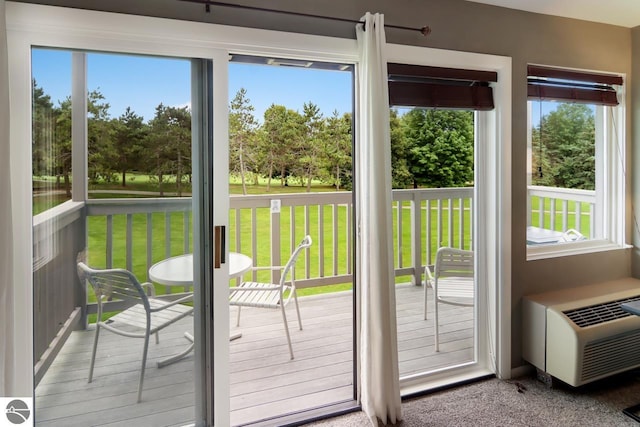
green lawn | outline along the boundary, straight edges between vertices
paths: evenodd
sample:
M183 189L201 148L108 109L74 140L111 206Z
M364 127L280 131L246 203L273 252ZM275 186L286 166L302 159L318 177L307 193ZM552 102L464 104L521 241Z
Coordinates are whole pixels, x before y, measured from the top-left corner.
M562 207L560 203L556 203L555 209L556 211L553 230L564 232L567 229L579 229L581 234L588 239L591 234L590 229L590 207L589 203L569 201L567 205L568 214L567 215L567 228L563 227L563 222ZM539 226L540 215L539 211L540 205L540 197L532 197L531 206L532 211L531 220L531 224L535 226ZM551 224L551 199L545 199L544 210L544 215L542 228L552 229ZM581 214L580 223L580 227L577 227L575 211L578 203L580 203Z

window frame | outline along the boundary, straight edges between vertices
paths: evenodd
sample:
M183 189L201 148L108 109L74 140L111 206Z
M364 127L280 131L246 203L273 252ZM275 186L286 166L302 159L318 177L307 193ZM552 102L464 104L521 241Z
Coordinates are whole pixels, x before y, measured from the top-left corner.
M470 364L425 375L418 374L400 379L401 396L408 396L454 383L476 379L481 375L494 375L502 379L510 379L512 374L511 357L511 239L512 235L511 224L511 162L512 62L510 57L394 44L387 44L387 62L425 66L494 71L498 73L498 82L491 84L496 108L489 111L476 112L474 117L476 146L483 148L475 151L476 174L474 178L476 183L474 198L477 204L473 238L478 252L476 281L479 291L478 299L487 302L477 309L477 318L486 320L477 323L476 337L483 336L478 341L476 362Z
M615 106L596 105L595 119L596 177L596 196L594 237L588 240L540 245L526 245L527 253L527 261L623 249L630 247L625 243L626 217L625 202L626 180L626 105L625 87L624 83L616 88L619 104ZM532 176L532 100L527 100L527 144L528 148L527 169L527 217L526 226L530 225L531 201L529 194ZM626 80L626 76L620 72L619 76Z

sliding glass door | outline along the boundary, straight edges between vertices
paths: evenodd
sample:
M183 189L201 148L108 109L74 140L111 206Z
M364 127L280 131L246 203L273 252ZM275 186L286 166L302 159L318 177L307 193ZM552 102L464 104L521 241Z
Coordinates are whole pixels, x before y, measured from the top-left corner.
M183 59L44 48L32 48L33 89L34 333L36 339L35 402L38 423L52 425L105 422L148 423L206 423L236 425L276 418L301 419L335 405L351 406L355 399L352 186L353 65L305 61L306 67L291 69L292 60L236 55L230 65L223 59ZM145 358L144 341L111 332L145 333L130 322L133 301L96 286L86 271L77 271L81 262L97 275L123 269L146 288L143 299L173 301L187 298L182 307L190 313L161 331L158 344L151 338ZM278 283L278 276L247 270L253 266L284 265L305 235L314 243L301 254L288 284L295 280L299 319L292 303L286 310L291 343L290 352L279 311L245 307L240 324L236 307L229 309L229 276L236 287L244 281ZM305 91L300 105L279 95L296 81ZM339 94L331 98L311 89L321 78ZM59 402L86 401L70 412ZM258 94L251 102L246 87ZM156 87L171 80L160 93ZM239 268L235 260L249 260ZM254 116L254 104L263 110Z
M354 241L351 153L353 142L354 46L351 40L317 39L309 50L309 36L209 27L214 34L198 35L189 24L133 16L128 23L89 11L16 5L13 9L29 8L29 19L14 23L10 34L12 149L24 163L11 170L15 182L32 182L15 204L34 214L18 229L33 237L31 253L19 256L34 291L24 306L33 325L35 418L42 425L98 424L103 423L234 425L263 420L274 423L292 422L355 406L356 398L353 267ZM237 306L229 307L229 287L245 282L279 283L279 276L245 270L251 267L284 265L306 235L313 243L301 251L294 276L300 318L293 303L286 307L287 324L279 309L243 308L239 323ZM145 356L143 339L115 334L110 329L136 330L121 316L135 306L129 299L134 293L142 299L178 300L182 316L150 340ZM120 269L133 283L119 293L111 286L96 291L86 273L78 274L79 262L96 271ZM255 126L236 118L245 117L240 88L245 85L252 103L262 102ZM301 102L291 103L281 97L291 93L295 82L286 72L299 70ZM89 383L100 300L104 314ZM259 94L247 85L258 80L271 94ZM66 23L75 21L87 23L72 32ZM289 326L290 345L282 323ZM274 92L276 79L285 85ZM238 268L237 259L250 262ZM244 75L237 67L250 67ZM242 74L239 85L231 81Z
M38 423L53 425L90 424L116 422L151 424L164 423L187 423L212 413L202 403L205 387L198 379L206 377L201 359L208 342L199 326L214 308L204 301L216 273L205 275L214 234L207 234L216 214L207 210L211 181L198 172L210 169L212 142L209 96L201 92L211 86L211 61L40 48L32 48L33 113L32 138L34 269L35 404ZM178 300L185 302L158 313L165 319L177 320L159 333L159 342L151 338L146 356L143 352L145 338L134 339L125 334L145 334L144 312L136 311L136 298L139 305L149 300L154 308ZM129 296L113 291L112 269L126 270L132 278L127 287ZM193 263L197 269L167 266L176 260ZM70 412L68 402L84 402ZM92 271L79 270L78 262L88 266ZM187 351L196 338L196 352ZM105 277L105 288L100 288L99 277ZM217 279L225 283L222 271Z

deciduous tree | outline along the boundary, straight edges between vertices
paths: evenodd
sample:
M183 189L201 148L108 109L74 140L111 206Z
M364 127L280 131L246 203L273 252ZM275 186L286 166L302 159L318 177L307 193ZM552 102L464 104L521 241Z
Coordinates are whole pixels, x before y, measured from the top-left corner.
M560 103L555 110L543 116L541 122L534 130L534 144L538 138L542 141L542 146L534 145L534 157L537 148L539 160L534 163L534 169L542 162L542 177L537 176L537 169L533 170L534 183L538 185L546 185L564 188L570 188L591 190L595 189L595 124L593 112L589 105L574 103Z
M410 171L413 176L414 186L424 186L434 188L464 186L473 182L473 155L474 143L473 112L460 110L415 109L404 115L405 129L405 135L409 140L412 146L410 150Z
M38 86L34 78L32 81L33 88L32 94L33 98L32 105L32 167L33 175L40 176L55 176L53 159L51 151L55 145L55 135L56 113L50 96L44 92L44 89Z
M338 112L334 110L332 116L326 119L325 133L322 139L325 151L325 164L324 166L328 179L338 192L343 187L347 189L352 189L352 146L351 123L351 114L346 113L340 116Z
M392 185L393 188L406 188L413 184L413 176L410 171L410 166L411 146L409 138L405 136L405 130L403 126L403 122L397 110L391 108L390 113L390 133L391 151Z
M301 138L298 140L297 151L297 173L303 183L306 179L306 191L310 193L312 181L321 175L322 165L326 163L326 151L324 146L326 137L325 128L325 122L318 106L311 102L303 104L303 122Z
M263 174L267 177L268 181L267 192L270 188L271 179L275 177L280 177L281 181L281 187L287 185L287 179L292 170L296 160L297 155L296 146L301 137L302 132L303 120L302 116L297 112L280 105L273 104L264 112L264 121L262 128L260 147L260 154Z
M164 194L163 184L167 175L175 175L178 195L182 195L184 179L191 174L191 115L188 107L168 107L161 104L157 106L154 118L150 121L149 135L147 139L149 150L153 164L150 168L157 177L160 194Z
M243 194L247 195L246 178L246 174L248 170L256 172L257 140L257 132L258 124L253 114L254 110L247 95L246 89L242 88L236 93L230 105L229 118L229 168L230 172L239 174L242 184Z
M126 172L138 169L141 165L140 160L144 155L144 142L148 133L148 129L141 116L134 113L129 106L126 111L117 119L111 123L113 135L113 144L115 153L116 163L121 174L122 187L126 187Z

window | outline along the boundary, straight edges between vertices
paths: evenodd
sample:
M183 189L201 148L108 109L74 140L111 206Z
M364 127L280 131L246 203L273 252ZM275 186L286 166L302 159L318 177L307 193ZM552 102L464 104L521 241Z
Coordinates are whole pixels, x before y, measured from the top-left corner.
M532 259L619 247L624 244L624 132L623 81L621 76L568 70L530 65L528 69L528 139L529 155L527 172L528 176L527 236L528 258Z
M444 247L471 250L482 248L485 243L476 240L478 212L476 180L479 167L476 161L482 150L489 145L481 130L483 124L489 121L495 107L493 94L498 78L497 71L442 67L388 62L392 169L394 232L396 242L396 296L398 321L403 326L398 328L399 371L402 388L418 380L424 383L451 381L463 371L481 370L490 356L485 353L487 338L482 326L487 323L484 304L476 304L477 297L465 307L457 307L445 315L446 306L439 305L440 319L435 321L433 292L414 286L421 281L425 262L433 273L438 249ZM434 326L436 322L447 331L437 333L439 349L434 352ZM411 272L411 264L416 265L419 278L397 274L403 270ZM415 310L423 314L417 318L408 318L402 313ZM483 283L475 288L478 296L489 290Z

